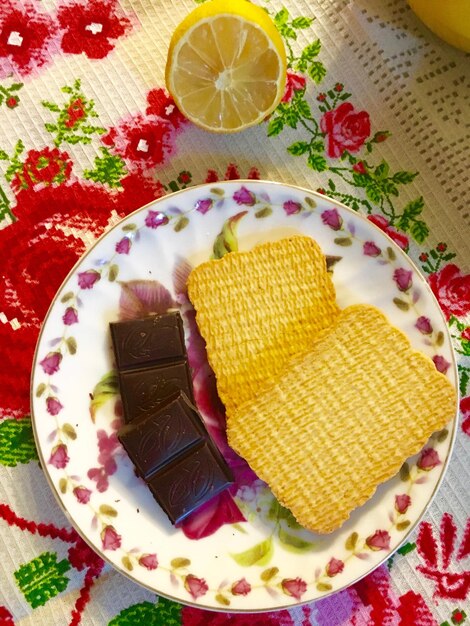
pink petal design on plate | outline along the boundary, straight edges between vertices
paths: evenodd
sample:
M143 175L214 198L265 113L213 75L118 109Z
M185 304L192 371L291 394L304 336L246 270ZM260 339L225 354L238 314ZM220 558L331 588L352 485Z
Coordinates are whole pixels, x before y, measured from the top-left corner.
M405 292L409 290L412 285L412 270L407 270L403 268L397 268L394 272L393 276L393 280L394 280L399 290Z
M342 572L344 568L344 562L341 560L332 557L328 563L326 567L326 572L329 577L333 577L338 574Z
M400 514L404 514L407 510L411 504L411 499L409 495L407 494L402 494L400 495L396 495L395 498L395 508Z
M233 200L239 205L254 206L256 203L256 197L254 193L250 191L243 185L240 189L233 194Z
M62 354L59 352L49 352L46 356L40 363L41 366L46 374L52 375L58 371L59 369L62 358Z
M52 449L50 457L48 463L52 465L58 469L64 469L70 460L68 454L67 446L64 444L59 444Z
M122 539L120 535L116 531L114 527L110 525L104 527L103 531L101 533L102 546L103 550L108 550L112 551L116 550L120 548Z
M151 280L135 280L121 283L121 294L119 304L119 316L121 320L127 320L145 316L151 314L160 314L165 312L169 309L178 306L170 292L162 284L157 281Z
M296 579L283 579L281 583L282 590L285 594L293 597L298 600L300 600L302 596L307 590L307 586L306 582L299 577L294 578Z
M170 219L166 215L162 213L157 211L149 210L146 218L145 219L145 225L150 228L155 229L159 227L168 223Z
M378 530L372 535L366 538L366 544L370 549L375 551L382 550L390 550L390 536L388 532L383 530Z
M363 246L363 251L364 255L368 256L375 257L379 256L381 254L381 250L374 242L370 241L366 241Z
M343 221L337 209L333 208L334 209L328 209L322 212L321 217L323 224L330 227L331 229L336 231L341 229Z
M64 324L68 326L78 323L78 314L77 310L73 307L68 307L65 311L63 316L62 319Z
M139 564L149 570L153 570L157 569L158 565L157 555L155 554L143 554L139 559Z
M195 203L195 207L197 211L204 215L205 214L212 208L214 202L213 199L207 198L205 199L199 200Z
M444 357L440 355L436 355L432 357L433 361L437 370L443 374L446 374L451 364Z
M185 578L184 585L187 591L191 594L192 598L196 600L198 598L206 594L208 590L208 586L205 580L197 577L189 573Z
M96 282L98 282L101 278L100 273L95 270L87 270L78 274L78 283L80 288L85 290L86 289L92 289Z
M129 237L124 237L116 244L115 249L118 254L129 254L131 247L132 243Z
M78 486L73 489L73 492L79 503L84 504L88 503L90 499L92 492L91 490L87 488L82 486Z
M422 334L429 335L433 332L433 329L429 318L425 316L420 316L417 320L415 326Z
M301 204L292 200L287 200L289 201L284 202L283 206L284 212L285 210L286 215L291 215L300 213L302 208Z
M53 416L57 415L57 414L62 410L63 406L57 397L49 396L46 400L46 409L49 414Z
M246 521L243 515L230 494L226 490L202 506L195 512L190 515L181 523L180 528L188 539L198 540L213 534L224 524L232 524Z
M233 595L241 595L245 596L249 593L251 592L251 586L245 578L243 578L232 584L231 591Z
M417 467L423 470L428 471L441 464L441 462L437 451L433 448L425 448L421 453L419 458L417 462Z

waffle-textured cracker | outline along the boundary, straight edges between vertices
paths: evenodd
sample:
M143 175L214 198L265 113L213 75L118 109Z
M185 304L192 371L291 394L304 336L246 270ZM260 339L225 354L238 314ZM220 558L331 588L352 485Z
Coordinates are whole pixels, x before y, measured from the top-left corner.
M283 371L291 356L307 350L322 329L331 325L338 314L333 283L327 271L325 258L318 244L309 237L296 236L259 245L247 252L232 252L221 259L207 262L194 269L188 278L188 294L196 310L196 318L199 329L206 342L208 359L216 375L218 391L229 415L236 407L254 396L267 378Z
M434 431L441 429L456 415L456 392L449 380L437 371L431 359L412 348L407 337L389 323L385 316L373 306L353 305L342 311L333 327L325 332L309 353L294 357L286 370L269 381L257 396L243 405L228 418L227 431L229 444L245 459L260 478L266 481L279 501L291 511L302 526L315 532L329 533L341 526L353 510L371 497L379 484L396 474L405 460L420 450Z

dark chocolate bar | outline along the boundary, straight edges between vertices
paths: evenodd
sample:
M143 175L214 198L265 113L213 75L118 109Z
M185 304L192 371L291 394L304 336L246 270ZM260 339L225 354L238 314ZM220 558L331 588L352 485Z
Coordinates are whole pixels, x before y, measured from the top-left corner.
M117 366L120 371L134 367L141 368L171 360L186 359L186 353L182 320L180 314L175 312L134 320L110 323L110 326Z
M126 425L119 430L118 437L134 464L140 476L146 479L159 470L162 466L171 461L174 457L182 454L190 447L204 442L206 435L205 429L198 414L182 392L177 392L160 405L158 412L151 415L135 419L132 423Z
M219 493L233 482L233 477L227 465L219 462L218 455L214 453L213 444L207 440L191 448L184 454L176 458L161 470L148 479L148 485L154 496L173 524L178 524L187 516Z
M177 311L140 319L121 322L112 322L110 326L116 362L119 374L119 380L125 421L128 423L141 416L153 413L167 397L181 388L193 402L193 395L190 371L188 367L182 320L180 315Z
M179 362L141 370L132 370L121 372L120 377L120 388L126 422L131 422L139 417L153 413L169 396L181 389L188 397L192 399L192 386L188 367L186 361Z
M127 424L119 430L118 437L134 464L138 473L146 482L154 496L173 524L180 522L193 511L219 493L233 482L233 476L227 464L212 440L193 402L193 393L185 346L182 321L178 311L142 319L110 324L116 361L118 367L120 388L124 414Z

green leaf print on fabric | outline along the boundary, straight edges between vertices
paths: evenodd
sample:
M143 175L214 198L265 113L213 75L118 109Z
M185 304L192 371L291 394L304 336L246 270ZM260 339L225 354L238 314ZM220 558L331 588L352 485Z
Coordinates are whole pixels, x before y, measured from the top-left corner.
M180 626L181 622L181 606L178 604L164 598L159 598L158 604L153 604L149 602L144 602L128 607L122 611L109 622L108 626Z
M64 103L60 105L49 101L43 101L42 105L52 113L56 114L56 123L46 122L44 126L51 134L55 135L54 144L58 147L63 143L76 144L80 143L89 145L92 141L92 135L97 134L104 134L107 130L102 127L93 125L90 121L90 118L97 118L98 114L95 110L95 105L94 101L85 97L81 90L81 83L80 79L75 79L73 86L65 86L61 88L61 91L69 96L68 100Z
M121 179L125 177L127 173L124 160L118 155L112 155L107 147L100 147L101 156L96 156L94 162L94 169L90 170L88 169L84 171L84 178L107 185L112 188L117 188L122 187Z
M24 418L19 420L13 419L6 419L0 422L0 464L10 467L14 467L19 463L27 463L32 460L37 460L38 457L33 435L32 427L30 418Z
M69 562L65 559L57 563L57 554L52 552L45 552L28 563L22 565L14 574L19 588L32 608L36 608L43 605L49 600L53 598L66 589L70 579L63 574L71 568Z

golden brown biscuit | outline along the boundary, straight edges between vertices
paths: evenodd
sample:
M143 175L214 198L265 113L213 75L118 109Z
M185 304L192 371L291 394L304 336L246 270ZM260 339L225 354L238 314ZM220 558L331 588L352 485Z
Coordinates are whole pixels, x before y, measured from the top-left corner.
M377 308L366 305L354 305L343 310L331 328L325 332L308 353L294 357L287 367L267 381L261 391L228 416L227 431L229 444L245 459L260 478L266 481L281 504L290 509L300 524L314 532L329 533L341 526L353 510L371 497L379 484L396 474L405 460L420 450L433 432L443 428L456 413L456 392L449 380L437 371L431 359L412 348L407 337L392 325Z
M218 391L229 415L241 404L254 396L266 379L283 371L292 355L308 350L319 332L332 324L339 312L335 299L335 289L326 268L325 258L318 244L309 237L295 236L257 246L248 252L232 252L221 259L207 262L194 269L188 278L188 293L197 313L196 318L199 329L206 342L208 359L216 375Z

